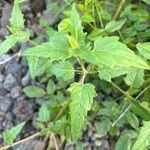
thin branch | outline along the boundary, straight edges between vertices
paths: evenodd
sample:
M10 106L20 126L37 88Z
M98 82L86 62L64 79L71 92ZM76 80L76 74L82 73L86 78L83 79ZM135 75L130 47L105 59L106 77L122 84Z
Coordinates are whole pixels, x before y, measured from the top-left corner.
M132 106L132 104L130 104L124 111L116 120L112 125L113 128L119 120L129 111ZM143 91L141 91L137 97L136 96L135 100L139 99L142 94L147 90L150 88L150 86L146 87Z
M115 13L113 17L113 20L116 20L118 17L120 13L121 9L122 9L125 2L125 0L120 0L120 2L116 12Z
M57 142L54 134L51 134L54 142L55 148L57 150L59 150Z
M34 134L33 135L22 140L16 142L10 145L0 148L0 150L4 150L9 149L9 148L17 145L25 142L39 136L41 134L39 132Z
M0 62L0 65L3 65L15 58L17 57L21 57L20 56L22 52L23 51L20 51L16 53L11 56L7 59L3 61Z

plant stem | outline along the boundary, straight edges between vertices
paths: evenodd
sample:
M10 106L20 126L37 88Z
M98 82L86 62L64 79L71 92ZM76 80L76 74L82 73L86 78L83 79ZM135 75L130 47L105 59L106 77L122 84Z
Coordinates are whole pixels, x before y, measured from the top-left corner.
M10 145L0 148L0 150L4 150L9 149L9 148L17 145L25 142L29 140L39 136L40 134L40 132L34 134L33 135L22 140L16 142Z
M124 91L114 83L112 82L109 83L113 86L119 91L127 97L130 103L131 102L137 109L138 107L139 114L140 112L141 116L148 120L150 120L150 109L146 108L139 103L140 102L135 99L130 95Z
M113 17L113 20L116 20L118 17L121 10L122 9L125 2L125 0L120 0L120 1L119 5Z
M16 53L11 56L7 59L1 62L0 61L0 65L3 65L15 58L17 57L21 57L20 56L22 52L20 51Z
M113 128L119 120L129 111L132 106L132 104L130 104L124 111L117 119L112 125ZM147 87L141 92L140 93L135 99L137 100L144 92L150 88L150 86Z

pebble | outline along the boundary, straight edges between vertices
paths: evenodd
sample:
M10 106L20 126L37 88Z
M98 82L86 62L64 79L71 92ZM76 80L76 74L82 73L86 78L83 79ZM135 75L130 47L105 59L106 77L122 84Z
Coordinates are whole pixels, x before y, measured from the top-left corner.
M5 78L3 74L0 74L0 82L3 82L4 78Z
M19 101L17 100L14 106L12 111L15 115L17 119L17 120L21 121L25 121L27 119L32 115L34 111L33 110L33 104L28 101L24 100Z
M7 98L2 99L4 100L0 99L0 111L4 112L4 113L8 112L10 108L12 103L11 104L11 99Z
M23 86L27 86L30 82L30 75L29 70L22 79L21 82L21 83Z
M1 20L1 28L7 27L9 24L9 20L11 16L12 9L12 5L10 5L10 4L6 2L3 8Z
M13 150L39 150L41 146L42 142L42 141L37 140L35 139L36 140L31 140L21 144L18 146L13 147Z
M5 113L0 111L0 121L3 121L5 118Z
M7 120L3 121L3 122L2 126L3 124L3 129L4 131L9 129L13 127L14 125L12 121Z
M14 99L20 96L21 94L21 87L20 86L16 86L12 88L11 93L11 97Z
M7 75L4 81L3 86L6 90L10 91L11 90L14 85L15 87L15 85L17 81L15 77L11 74L7 74Z
M21 71L22 69L21 70L21 65L16 62L16 60L12 60L11 62L5 65L5 70L7 73L8 74L12 74L16 76L16 77L20 76Z
M5 37L9 35L9 33L7 29L5 28L1 28L0 31L0 37Z

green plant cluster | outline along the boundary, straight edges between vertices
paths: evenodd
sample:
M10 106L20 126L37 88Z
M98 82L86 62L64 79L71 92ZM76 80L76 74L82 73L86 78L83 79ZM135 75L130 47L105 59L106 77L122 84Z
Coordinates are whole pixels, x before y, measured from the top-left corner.
M7 53L9 49L17 43L30 42L34 45L21 53L21 55L27 58L31 77L35 79L40 76L41 81L47 84L46 90L36 86L28 86L23 89L24 93L31 99L42 97L48 95L50 100L43 104L39 110L37 120L37 125L41 131L41 135L48 135L52 133L65 136L66 140L77 142L81 136L83 128L85 129L94 121L95 117L100 118L99 124L97 124L97 132L102 136L108 134L112 136L121 135L116 144L115 150L144 150L150 145L150 104L149 100L150 96L149 89L150 77L149 79L150 65L150 42L147 41L150 39L150 27L149 25L150 13L147 8L150 3L149 0L145 0L136 2L129 0L123 3L114 0L113 3L97 0L72 1L64 0L65 5L63 12L64 16L58 25L57 29L53 29L45 25L45 21L41 20L41 24L46 31L46 33L49 38L47 42L41 44L37 44L29 39L30 35L25 31L23 15L21 11L20 4L23 0L15 0L9 29L12 34L7 37L0 45L0 55ZM98 84L107 91L117 90L123 94L120 101L112 100L106 100L102 102L98 97L99 93L97 88ZM12 144L25 123L22 123L4 133L4 139L7 144ZM122 83L126 91L121 89ZM122 6L122 10L118 9Z

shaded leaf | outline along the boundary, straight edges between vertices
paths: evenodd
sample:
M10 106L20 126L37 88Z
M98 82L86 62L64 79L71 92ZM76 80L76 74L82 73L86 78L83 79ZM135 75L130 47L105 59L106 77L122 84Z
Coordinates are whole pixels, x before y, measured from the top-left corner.
M142 69L135 69L137 70L130 71L127 75L124 80L125 80L126 84L133 87L134 88L138 88L143 84L144 80L144 70Z
M27 57L29 68L29 69L31 76L33 79L37 76L39 76L43 74L45 70L48 66L49 64L47 59L38 57L30 56Z
M131 144L131 139L129 135L128 134L124 134L121 136L120 137L115 146L115 150L130 150Z
M99 123L98 128L98 134L100 134L100 136L105 136L110 129L111 128L111 124L109 120L108 119L104 119L106 120L103 120Z
M150 42L145 42L147 43L139 43L136 45L138 50L140 53L140 54L144 56L145 58L150 59Z
M52 73L53 74L58 78L63 78L64 81L66 81L74 78L74 69L72 64L68 61L63 61L65 62L60 62L53 65L52 66L52 71L51 69Z
M46 94L44 90L36 86L28 86L24 88L23 91L27 96L31 98L35 98L42 97Z
M131 149L132 150L142 150L146 149L146 148L150 143L150 121L144 121L143 124L144 125L140 128L138 137L137 138Z
M48 108L46 104L42 104L42 105L39 110L38 115L37 121L42 122L48 122L50 119L50 110L49 112Z
M119 20L117 21L113 20L106 24L105 29L107 32L113 32L118 30L121 29L121 28L124 24L126 21L125 19L121 19L123 20Z

